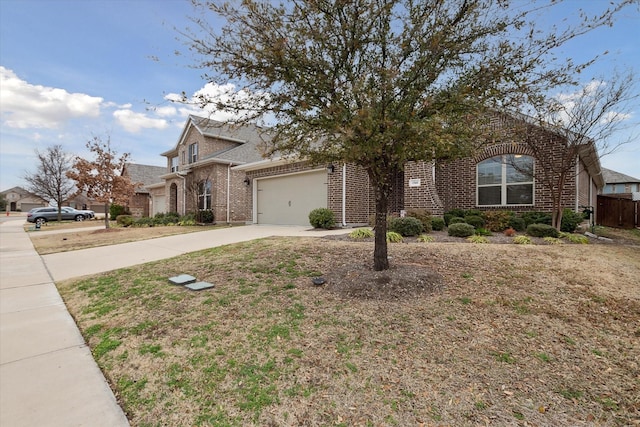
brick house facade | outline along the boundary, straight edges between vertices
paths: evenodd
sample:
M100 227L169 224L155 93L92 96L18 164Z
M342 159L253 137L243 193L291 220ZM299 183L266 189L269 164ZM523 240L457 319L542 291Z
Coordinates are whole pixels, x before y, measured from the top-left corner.
M236 128L206 119L190 116L175 147L161 155L167 158L166 173L161 176L162 183L149 186L152 196L166 199L165 211L183 213L205 208L213 210L217 222L264 223L263 218L278 218L277 214L305 203L292 223L306 223L308 212L317 207L327 207L335 213L337 222L345 226L366 224L375 212L375 198L366 171L352 164L313 165L303 160L263 159L258 148L266 134L257 127L245 126ZM490 144L478 151L475 156L444 162L408 162L397 178L389 205L391 213L412 209L426 209L437 216L453 208L490 210L505 209L520 212L529 210L550 211L552 207L550 192L541 181L542 166L527 145L512 141ZM576 210L583 205L594 206L596 194L603 185L598 158L591 145L579 149L575 164L577 169L570 174L562 195L562 206ZM504 164L505 155L529 160L534 168L530 178L525 178ZM546 148L552 154L562 141L559 135L546 129L535 133L546 144ZM323 187L327 192L319 192L312 201L306 197L312 187ZM494 196L500 193L502 198L486 203L484 193ZM502 177L484 173L485 169L503 171ZM201 185L203 181L211 183L209 192ZM514 194L521 199L516 203L509 201ZM497 180L495 185L484 185L487 180ZM305 181L302 189L295 184Z

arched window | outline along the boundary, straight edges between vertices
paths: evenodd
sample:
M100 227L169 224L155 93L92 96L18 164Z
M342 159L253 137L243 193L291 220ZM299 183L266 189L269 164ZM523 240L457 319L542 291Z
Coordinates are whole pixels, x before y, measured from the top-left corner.
M208 210L212 208L212 199L211 195L212 191L211 180L203 180L198 185L198 208L201 210Z
M534 160L531 156L508 154L489 158L477 164L477 206L534 205Z

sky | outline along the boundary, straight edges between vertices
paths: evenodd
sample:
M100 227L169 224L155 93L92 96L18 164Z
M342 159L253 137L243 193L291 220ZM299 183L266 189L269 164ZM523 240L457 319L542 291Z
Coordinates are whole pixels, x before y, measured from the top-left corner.
M35 152L59 144L70 154L90 157L85 145L92 138L110 139L112 148L117 154L130 153L132 162L165 167L166 159L159 154L175 146L189 114L207 115L193 106L170 102L183 92L189 97L202 91L215 92L223 89L205 85L201 70L192 67L196 60L189 56L177 30L192 26L187 18L195 14L188 0L0 0L0 191L25 184L22 176L36 171ZM600 28L565 46L562 54L584 61L605 51L609 52L596 66L584 73L585 85L593 75L607 77L614 69L633 70L640 79L640 6L626 8L612 27ZM637 137L613 154L601 158L602 166L640 179L640 98L631 107L630 133L621 133L620 140ZM607 5L609 0L568 0L552 18L558 20L574 15L579 7ZM225 119L224 115L214 114L212 118Z

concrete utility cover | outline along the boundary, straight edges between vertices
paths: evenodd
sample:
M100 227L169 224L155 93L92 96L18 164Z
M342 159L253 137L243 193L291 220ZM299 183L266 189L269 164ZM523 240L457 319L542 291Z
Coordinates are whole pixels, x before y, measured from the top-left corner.
M186 274L183 274L169 278L169 282L175 285L185 285L190 284L196 282L196 278L190 275Z
M196 291L212 288L214 287L214 285L210 283L206 282L198 282L194 283L188 284L185 287L191 290Z

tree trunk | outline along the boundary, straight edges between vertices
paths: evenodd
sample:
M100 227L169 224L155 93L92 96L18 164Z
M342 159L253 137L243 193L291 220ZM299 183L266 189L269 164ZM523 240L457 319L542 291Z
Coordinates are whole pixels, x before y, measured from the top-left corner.
M376 189L376 203L375 226L374 268L375 272L389 269L389 265L387 243L386 235L387 231L387 220L388 196L383 192Z
M109 204L105 204L104 206L105 214L105 229L109 229L109 211L110 206Z

